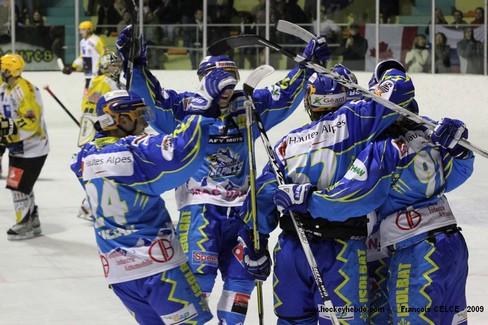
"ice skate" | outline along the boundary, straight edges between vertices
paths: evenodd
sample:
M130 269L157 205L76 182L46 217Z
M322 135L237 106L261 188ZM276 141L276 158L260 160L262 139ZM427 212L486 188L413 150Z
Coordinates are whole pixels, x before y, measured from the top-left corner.
M26 218L23 222L16 224L10 228L7 232L7 239L10 240L20 240L29 239L35 237L34 230L32 223L32 221L30 218Z

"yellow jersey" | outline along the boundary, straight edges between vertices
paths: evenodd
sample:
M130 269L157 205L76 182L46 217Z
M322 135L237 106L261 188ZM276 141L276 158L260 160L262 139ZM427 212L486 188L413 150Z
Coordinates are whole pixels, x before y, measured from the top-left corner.
M39 89L20 76L11 88L7 83L0 84L0 114L8 118L12 118L16 126L17 130L16 134L10 135L5 137L10 156L29 158L37 157L47 155L49 151L49 144L46 126L43 113L43 105Z

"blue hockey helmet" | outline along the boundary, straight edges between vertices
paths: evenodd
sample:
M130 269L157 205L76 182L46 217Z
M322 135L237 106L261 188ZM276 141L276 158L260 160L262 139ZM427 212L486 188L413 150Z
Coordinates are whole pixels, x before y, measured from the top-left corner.
M229 56L225 55L218 55L216 56L208 56L203 59L200 63L197 72L197 74L200 80L210 71L217 68L221 68L230 73L233 74L237 81L239 81L239 75L238 68L236 64Z
M333 79L325 75L314 73L309 79L306 86L304 104L307 112L314 121L322 115L336 110L346 102L357 97L356 92L348 89ZM349 69L342 65L338 64L333 67L332 71L338 74L349 82L357 84L357 78Z
M405 67L404 66L400 61L393 59L387 59L378 63L375 68L371 78L368 83L369 88L370 90L374 90L374 88L378 83L381 79L383 75L387 70L394 69L401 71L405 73L407 72Z
M347 81L354 84L358 84L358 82L357 78L353 72L343 65L341 64L336 64L332 69L333 72L335 72L341 76ZM355 89L346 89L347 97L347 101L357 99L361 99L362 95Z
M336 110L347 101L347 93L345 88L330 77L322 74L314 73L309 79L306 86L305 92L304 105L307 112L310 116L312 120L316 120L322 115Z
M386 71L383 75L379 81L378 85L375 86L374 91L375 94L384 98L396 104L405 108L410 108L415 95L415 89L412 81L409 75L408 75L403 71L394 68Z
M108 131L117 129L119 126L121 114L122 115L126 116L133 121L136 121L143 114L146 122L150 122L152 119L150 112L145 104L143 99L134 93L123 90L114 90L107 93L98 100L96 105L97 123L98 124L97 129L100 131Z

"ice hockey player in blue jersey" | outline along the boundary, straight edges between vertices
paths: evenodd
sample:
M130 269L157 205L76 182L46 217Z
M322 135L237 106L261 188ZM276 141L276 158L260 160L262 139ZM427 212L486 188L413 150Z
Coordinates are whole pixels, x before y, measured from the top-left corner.
M308 81L305 97L305 106L313 122L287 133L276 145L275 150L288 182L301 184L310 183L323 190L343 177L350 165L367 144L392 124L399 117L396 113L371 100L359 100L348 101L348 91L327 76L314 74ZM367 324L368 319L367 310L367 275L365 239L367 232L367 220L365 215L358 214L349 220L329 221L311 218L306 210L299 216L310 242L312 252L315 257L333 304L337 309L338 320L345 324ZM330 324L327 313L322 311L323 304L289 215L285 213L281 218L273 199L278 189L274 174L267 165L257 181L257 222L261 240L265 243L267 235L279 225L282 231L274 251L274 305L279 324ZM398 70L392 69L382 76L377 91L381 96L404 107L413 106L414 88L410 77ZM256 253L252 247L252 234L248 231L241 231L240 240L245 243L246 268L257 278L263 280L269 267L266 249ZM339 65L333 69L353 82L357 79L347 68ZM245 202L242 216L250 229L249 201Z
M163 324L203 324L212 318L204 296L190 268L177 236L164 202L159 195L180 185L198 170L204 159L203 148L208 140L209 127L215 120L191 114L170 134L148 135L144 133L148 110L141 97L123 90L115 90L104 95L96 104L97 120L95 126L98 131L95 139L81 148L71 167L85 190L92 212L95 217L94 226L96 239L105 276L112 289L139 323L148 325Z
M218 105L209 110L209 103L219 100L213 95L213 84L223 87L230 82L229 75L238 81L239 75L236 64L227 56L210 56L203 59L197 72L198 76L201 80L201 88L199 92L179 92L161 87L145 66L144 48L136 58L136 65L133 80L133 90L141 96L150 104L155 115L155 119L151 126L158 131L171 132L181 119L194 110L218 117L218 121L212 126L206 147L208 154L198 171L175 191L180 215L178 230L183 249L189 260L190 266L197 278L203 291L210 295L219 269L225 284L217 308L217 314L220 321L227 324L239 324L244 322L250 295L255 285L254 279L247 273L242 264L242 248L237 240L237 234L242 224L238 215L249 186L249 161L245 133L245 97L242 90L231 91ZM270 129L290 115L300 103L303 97L302 89L311 72L300 65L287 74L285 78L267 88L255 90L252 97L257 110L266 128ZM326 61L329 55L329 50L324 38L311 40L303 54L306 58L322 62ZM127 57L126 51L130 33L122 32L116 44L123 57ZM212 73L221 70L216 74Z
M462 121L443 118L433 131L402 120L394 124L362 152L351 166L343 179L323 191L310 192L311 185L294 185L294 193L300 193L303 199L283 204L282 208L293 210L297 209L309 211L312 216L332 220L344 220L359 213L367 213L375 208L379 220L380 244L390 255L386 290L393 324L467 324L466 295L465 290L468 268L466 244L444 194L460 186L472 174L474 158L473 154L459 145L457 141L469 135Z

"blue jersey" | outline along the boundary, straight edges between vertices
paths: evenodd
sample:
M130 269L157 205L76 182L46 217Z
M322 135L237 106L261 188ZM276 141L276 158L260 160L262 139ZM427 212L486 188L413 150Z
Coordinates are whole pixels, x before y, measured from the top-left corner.
M140 278L161 272L183 263L186 259L176 238L170 217L160 196L163 192L180 185L193 174L204 160L203 143L208 139L208 127L215 120L196 116L189 116L182 125L175 129L172 134L130 136L123 138L101 137L82 147L71 167L85 189L92 212L95 217L94 228L105 274L111 284Z
M249 185L248 173L249 165L245 132L245 97L242 91L236 90L226 111L216 123L210 128L210 136L206 145L207 154L197 173L192 176L185 184L177 189L176 197L180 209L188 205L201 204L214 204L220 206L240 206L245 198ZM146 70L136 69L133 79L134 91L140 95L152 108L155 118L151 126L158 131L170 132L184 116L190 113L188 107L194 92L183 92L179 93L173 90L162 89L156 79ZM252 97L255 107L261 118L266 129L270 129L290 115L300 103L303 97L303 87L310 74L309 70L296 68L288 73L284 79L267 88L254 90ZM258 130L253 129L254 138L259 136Z
M329 113L318 120L292 131L280 140L275 149L288 183L310 183L320 189L324 189L340 180L356 157L367 145L371 141L396 120L398 115L389 109L371 100L359 100L349 102L333 113ZM277 226L278 214L273 202L273 197L277 186L273 172L266 166L262 176L257 179L258 225L260 233L268 234ZM247 202L246 205L244 219L246 223L251 221Z
M423 238L418 236L432 230L455 224L455 219L443 193L453 190L463 183L472 174L474 158L471 152L461 159L454 159L447 150L434 145L429 141L425 128L418 128L370 143L364 151L360 153L343 178L325 190L314 192L309 201L309 213L316 218L326 218L330 220L342 220L376 210L380 226L381 243L384 247L414 238Z

